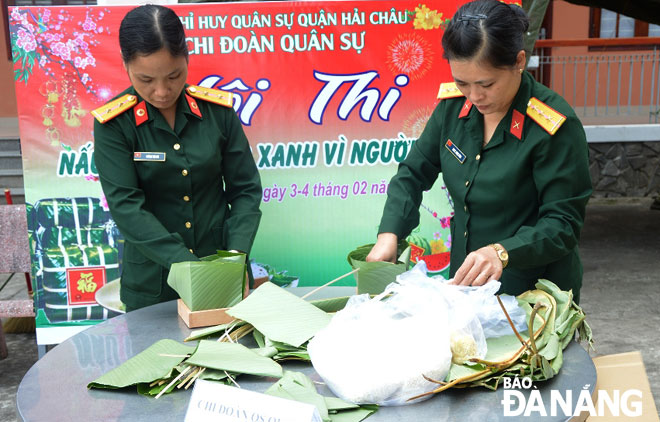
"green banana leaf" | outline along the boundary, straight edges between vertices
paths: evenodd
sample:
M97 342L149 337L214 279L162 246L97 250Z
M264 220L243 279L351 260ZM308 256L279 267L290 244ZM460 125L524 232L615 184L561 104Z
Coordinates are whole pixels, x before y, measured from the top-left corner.
M141 383L150 383L155 380L171 377L174 367L180 364L188 355L194 351L194 347L187 346L170 339L165 339L157 342L142 352L88 384L87 388L99 388L114 389L121 388Z
M222 251L218 251L216 255L205 257L200 261L189 261L172 264L168 277L167 282L179 295L188 308L193 311L211 309L226 308L234 305L242 300L245 284L245 266L246 258L245 254Z
M344 297L331 298L323 299L319 299L310 301L310 303L327 313L334 313L340 310L344 309L348 300L349 300L350 296L346 296Z
M227 371L218 370L210 368L206 368L199 376L199 379L202 379L212 381L223 381L228 380L228 375Z
M485 361L501 363L511 360L515 361L519 357L522 346L518 338L514 335L509 335L487 339L487 353L484 359ZM478 364L468 364L459 365L452 363L448 374L445 381L449 382L466 377L471 376L483 371L486 367ZM528 340L527 333L521 333L523 339Z
M397 253L399 257L397 263L383 262L367 262L366 258L374 245L372 244L360 246L348 254L347 260L353 269L360 268L356 275L357 289L358 294L368 293L371 294L379 294L383 292L388 285L396 280L396 276L408 270L410 259L410 245L404 240L398 243Z
M249 349L251 350L263 357L273 358L278 352L277 348L276 348L272 346L263 346L265 347L261 347L254 349Z
M329 323L331 316L313 305L270 282L266 282L253 291L249 296L225 312L229 315L246 322L252 325L266 337L274 341L288 344L298 348Z
M326 397L318 394L312 381L305 375L299 372L289 371L285 371L283 377L277 382L267 389L264 393L270 395L311 404L317 407L320 415L324 422L358 422L364 419L377 410L377 406L359 406L335 397Z
M298 401L314 405L319 410L319 414L324 422L330 422L327 406L323 396L317 393L312 381L305 375L299 372L289 371L285 371L282 378L266 390L265 394L287 399Z
M267 338L257 330L253 330L253 336L256 342L259 347L268 350L272 349L276 351L269 356L275 361L290 360L297 360L310 361L309 355L305 346L297 347L292 346L286 343L278 342Z
M266 347L266 339L264 335L262 333L255 329L252 333L255 340L255 341L260 348Z
M278 378L282 376L282 370L281 366L268 357L264 357L252 350L240 344L236 343L221 342L205 340L201 340L196 350L187 360L186 364L237 373Z

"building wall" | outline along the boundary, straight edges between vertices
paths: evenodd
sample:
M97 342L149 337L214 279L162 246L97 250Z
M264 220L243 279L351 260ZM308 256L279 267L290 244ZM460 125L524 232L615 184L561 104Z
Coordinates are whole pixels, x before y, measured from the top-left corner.
M0 32L0 93L2 93L2 101L0 101L0 118L7 117L17 117L17 106L15 92L15 87L13 77L13 64L12 60L8 58L6 35L4 28ZM3 23L7 21L6 12L5 9L0 7L0 17Z
M556 47L544 50L543 54L553 56L553 60L563 57L568 59L566 64L556 64L552 71L546 66L544 72L552 72L550 87L559 93L575 107L616 107L618 103L626 114L638 113L645 115L646 119L632 120L627 123L648 123L649 113L657 108L657 92L660 81L660 51L654 51L652 47L645 49L610 49L602 51L591 51L586 47ZM590 7L575 5L562 0L553 0L551 4L553 16L552 23L552 39L560 40L573 39L584 39L589 37ZM574 65L573 60L577 56L588 57L589 64L585 64L583 59ZM629 102L636 110L628 109ZM647 108L652 105L652 109Z

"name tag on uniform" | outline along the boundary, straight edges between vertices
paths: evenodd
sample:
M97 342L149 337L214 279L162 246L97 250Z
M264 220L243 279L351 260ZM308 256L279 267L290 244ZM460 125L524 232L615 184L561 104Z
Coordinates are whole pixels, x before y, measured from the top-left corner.
M446 142L445 146L454 157L462 164L463 164L466 158L466 156L449 138L447 142Z
M134 152L134 161L149 161L166 162L166 153L162 152Z

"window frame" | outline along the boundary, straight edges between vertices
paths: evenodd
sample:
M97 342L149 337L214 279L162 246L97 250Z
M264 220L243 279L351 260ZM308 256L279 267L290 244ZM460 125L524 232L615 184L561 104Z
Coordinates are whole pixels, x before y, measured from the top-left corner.
M600 38L602 8L590 7L589 28L589 38L606 39L614 39L618 38L619 22L619 18L622 14L612 11L616 16L617 20L615 30L615 37L611 38ZM653 49L653 46L645 45L613 45L609 46L592 46L588 47L588 51L611 51L642 50L649 50ZM634 37L648 37L649 29L649 24L648 22L633 18L634 20Z

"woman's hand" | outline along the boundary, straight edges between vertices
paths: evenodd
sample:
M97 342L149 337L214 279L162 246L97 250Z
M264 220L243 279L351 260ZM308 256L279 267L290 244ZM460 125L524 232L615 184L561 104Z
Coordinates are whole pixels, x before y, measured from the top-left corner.
M398 239L396 235L392 233L379 233L376 243L366 258L367 262L379 261L396 262L397 256L397 251Z
M494 248L490 246L486 246L468 254L465 260L455 274L453 280L450 284L456 285L475 286L481 286L492 280L499 280L503 271L503 265L499 258Z

